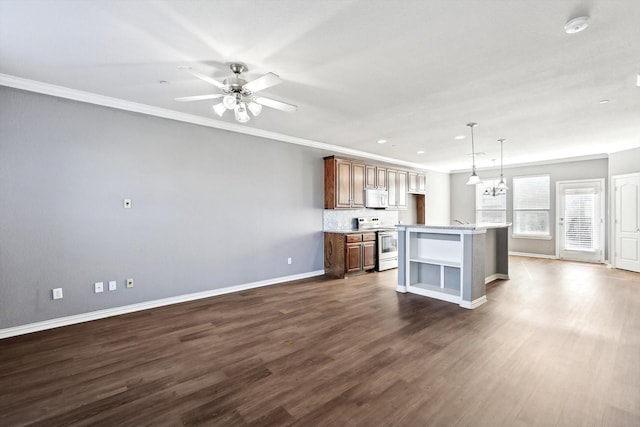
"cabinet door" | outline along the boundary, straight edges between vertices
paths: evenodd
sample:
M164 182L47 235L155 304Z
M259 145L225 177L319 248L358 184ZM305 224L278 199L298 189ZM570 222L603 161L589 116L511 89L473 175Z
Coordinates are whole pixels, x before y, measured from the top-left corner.
M387 169L382 167L376 167L376 184L377 188L382 189L387 189Z
M399 208L407 208L407 181L408 173L405 171L397 171L397 176L396 199L397 202L396 205Z
M418 177L417 173L410 172L408 175L408 192L413 193L417 192L418 184Z
M351 162L339 159L336 159L336 190L336 208L351 208Z
M362 265L363 270L370 270L375 268L376 260L376 242L363 242L362 244L363 256L362 254L363 260L363 267Z
M389 207L397 207L396 195L397 191L396 192L397 184L396 186L397 176L397 171L389 169L387 171L387 177L388 199L388 203Z
M367 165L365 166L366 170L366 178L365 187L369 189L370 188L376 188L376 167L372 165Z
M358 271L362 269L361 265L362 255L362 243L355 243L351 244L346 244L346 257L345 264L347 272L351 272Z
M365 203L365 165L357 163L352 163L352 194L351 201L352 199L351 207L364 207Z
M418 178L418 187L417 189L418 193L425 194L426 192L426 175L419 174L417 178Z

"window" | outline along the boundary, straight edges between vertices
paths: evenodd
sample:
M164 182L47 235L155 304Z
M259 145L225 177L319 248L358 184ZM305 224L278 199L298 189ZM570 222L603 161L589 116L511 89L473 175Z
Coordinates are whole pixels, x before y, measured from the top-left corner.
M493 180L484 180L479 184L476 185L476 224L485 224L506 223L506 195L498 195L494 196L490 194L485 194L485 190L489 188L489 192L496 187L499 181L497 178Z
M550 239L550 179L548 175L535 176L513 177L513 236L517 237Z

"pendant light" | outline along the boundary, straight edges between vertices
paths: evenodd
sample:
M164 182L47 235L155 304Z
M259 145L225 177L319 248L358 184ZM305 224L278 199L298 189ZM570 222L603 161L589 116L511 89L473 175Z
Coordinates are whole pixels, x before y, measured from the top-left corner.
M497 186L497 187L499 194L505 194L508 189L504 176L503 171L503 144L505 140L506 139L499 139L500 145L501 154L500 159L501 163L500 164L500 180Z
M468 185L473 185L477 184L481 182L481 180L477 174L476 175L475 154L474 137L473 128L478 125L476 124L478 123L468 123L467 126L471 128L472 150L472 160L473 164L472 169L472 173L467 182L465 183Z

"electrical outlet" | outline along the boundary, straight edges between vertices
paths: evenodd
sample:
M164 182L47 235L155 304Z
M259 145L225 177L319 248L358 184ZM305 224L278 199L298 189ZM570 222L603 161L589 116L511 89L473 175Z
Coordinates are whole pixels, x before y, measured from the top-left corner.
M109 291L115 291L117 288L117 283L114 279L114 281L109 281L108 288Z
M132 207L132 200L130 199L124 199L123 202L123 207L126 209L128 209Z
M54 300L63 298L63 293L62 288L56 288L52 290L52 296Z
M96 282L94 286L95 293L101 293L103 292L103 288L104 284L103 282Z
M126 287L129 288L133 288L134 286L134 279L132 278L130 278L126 280Z
M287 260L287 264L290 265L292 264L292 259L290 256Z

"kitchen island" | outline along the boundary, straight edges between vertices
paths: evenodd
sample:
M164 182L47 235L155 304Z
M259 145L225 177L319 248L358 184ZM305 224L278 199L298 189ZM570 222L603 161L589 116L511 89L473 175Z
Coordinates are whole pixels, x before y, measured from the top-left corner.
M445 226L423 225L398 225L398 292L409 292L458 304L462 307L472 309L486 302L486 284L497 279L508 279L508 231L510 224L500 224L479 226L469 224Z

